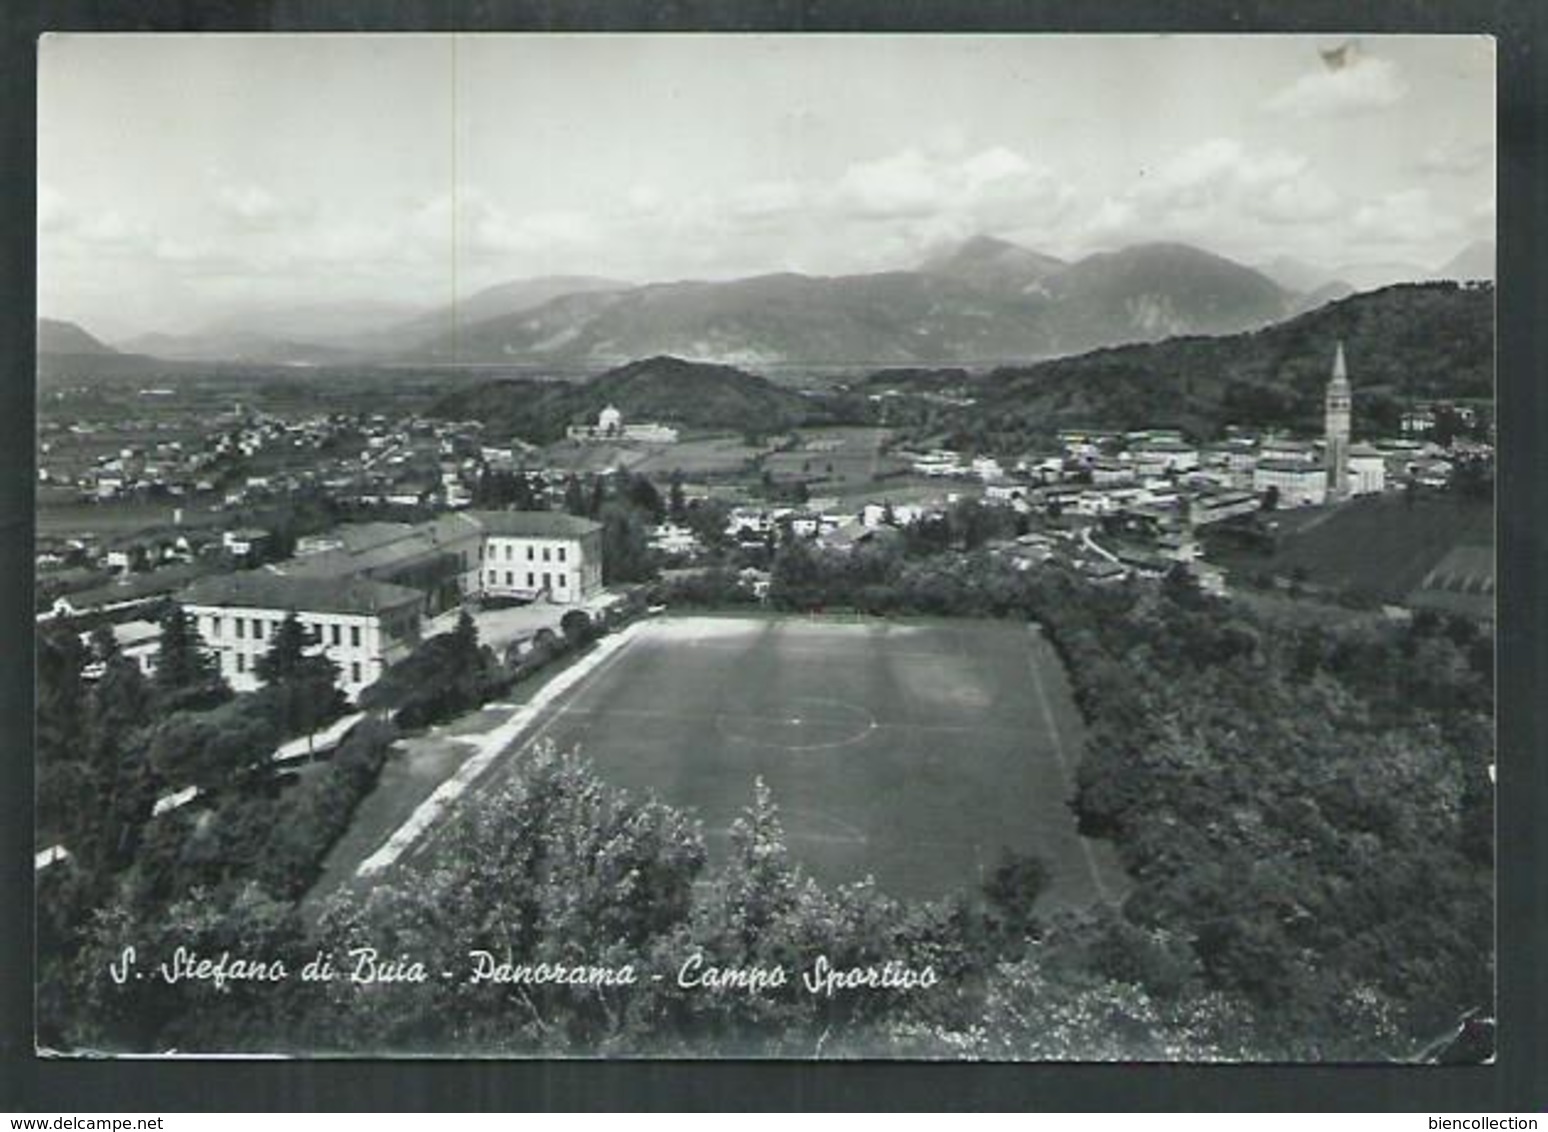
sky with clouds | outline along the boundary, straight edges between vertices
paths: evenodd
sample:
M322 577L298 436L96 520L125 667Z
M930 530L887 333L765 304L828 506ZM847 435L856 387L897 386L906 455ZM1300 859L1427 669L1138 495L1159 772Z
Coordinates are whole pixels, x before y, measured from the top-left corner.
M1156 239L1183 240L1252 264L1287 255L1329 267L1350 263L1438 264L1494 230L1494 47L1482 37L1331 37L879 36L65 36L45 37L39 58L39 310L113 338L149 330L184 331L251 308L369 301L429 307L505 279L570 272L642 281L794 271L835 274L911 266L934 250L982 232L1067 258Z

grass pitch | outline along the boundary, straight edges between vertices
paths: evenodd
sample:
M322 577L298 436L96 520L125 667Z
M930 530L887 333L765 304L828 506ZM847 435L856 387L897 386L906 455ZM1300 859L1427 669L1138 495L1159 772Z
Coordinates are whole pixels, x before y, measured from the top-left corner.
M587 755L605 780L692 811L701 819L712 860L727 852L729 826L751 800L756 777L773 791L793 854L816 877L829 884L873 876L883 890L900 897L932 898L979 884L1006 848L1039 854L1054 873L1046 904L1082 904L1120 897L1126 881L1109 846L1079 837L1069 805L1082 728L1057 658L1035 628L1022 624L965 621L922 624L701 617L664 619L639 626L637 638L562 702L530 734L520 750L544 738ZM466 806L520 762L519 749L462 801Z

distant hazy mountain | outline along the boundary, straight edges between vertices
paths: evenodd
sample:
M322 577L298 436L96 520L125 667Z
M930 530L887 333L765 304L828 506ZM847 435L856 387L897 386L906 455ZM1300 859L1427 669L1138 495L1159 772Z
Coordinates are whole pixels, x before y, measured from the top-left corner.
M1067 266L1065 261L991 236L981 235L927 259L919 268L920 273L950 278L996 293L1041 293L1044 282Z
M1044 339L1037 321L1038 304L1024 297L1004 298L948 278L909 272L824 278L785 273L731 281L656 284L616 293L567 296L529 312L481 322L430 342L418 354L428 359L491 362L517 360L611 365L644 356L664 355L747 366L858 361L897 364L965 358L1006 358L1041 353Z
M581 275L557 275L510 280L487 288L394 325L378 335L372 347L379 352L400 352L443 337L451 338L464 327L476 323L526 312L566 296L616 292L629 289L631 284L607 278Z
M820 410L805 396L733 367L700 363L664 356L633 362L580 383L547 382L524 379L488 381L448 395L431 408L429 415L446 419L483 421L487 437L519 436L531 442L561 438L567 425L594 422L602 409L610 405L619 409L626 421L660 421L688 427L768 430L811 421Z
M356 355L348 349L311 342L278 339L252 332L211 330L192 334L171 334L155 333L138 336L125 342L125 347L135 352L169 360L188 361L219 361L297 365L313 365L344 361Z
M37 322L37 353L42 354L65 355L112 355L118 352L73 322L40 317Z
M1298 314L1313 310L1356 293L1354 288L1342 281L1334 281L1295 296L1292 302L1292 313Z
M1437 278L1462 281L1477 280L1495 280L1496 249L1493 241L1475 241L1467 246L1434 273Z
M851 363L899 365L1016 360L1184 333L1213 333L1254 327L1284 316L1291 307L1288 295L1252 269L1183 245L1156 244L1088 258L1072 265L1000 240L980 237L926 262L921 270L834 277L783 274L728 281L655 284L622 291L570 294L525 312L478 322L428 341L407 355L421 361L480 363L510 362L603 365L659 354L745 366Z
M1391 262L1353 262L1340 265L1330 273L1330 277L1343 281L1358 291L1369 291L1401 283L1423 282L1431 279L1433 274L1429 268L1414 263L1395 261Z
M1185 334L1220 334L1266 325L1287 315L1291 296L1259 272L1193 247L1174 243L1155 243L1085 258L1049 279L1053 307L1045 317L1051 351L1063 354L1126 342L1145 341Z
M1291 256L1281 255L1265 263L1255 265L1255 269L1289 292L1307 294L1315 291L1333 282L1333 275L1328 269Z
M1021 362L1179 335L1218 334L1256 328L1321 304L1371 280L1427 278L1399 264L1334 274L1315 283L1316 268L1283 257L1268 266L1292 287L1234 261L1179 243L1144 244L1069 262L986 235L930 255L917 269L832 277L783 273L724 281L689 281L630 285L594 276L554 276L508 281L445 307L392 320L404 310L387 304L336 304L305 311L271 309L228 318L192 334L144 336L125 345L162 358L294 364L371 361L435 364L551 366L594 370L646 357L667 356L753 368L842 365L901 366Z
M422 305L374 300L340 300L303 305L260 306L224 316L198 328L196 335L212 339L222 336L230 336L246 340L314 344L346 350L357 350L373 336L423 313Z
M1303 309L1312 309L1319 298L1325 301L1337 291L1347 294L1359 291L1368 291L1400 283L1412 283L1442 280L1494 280L1495 247L1492 241L1482 240L1471 243L1443 265L1433 268L1410 262L1351 262L1329 269L1287 256L1281 256L1259 266L1259 270L1285 289L1303 295L1299 305Z

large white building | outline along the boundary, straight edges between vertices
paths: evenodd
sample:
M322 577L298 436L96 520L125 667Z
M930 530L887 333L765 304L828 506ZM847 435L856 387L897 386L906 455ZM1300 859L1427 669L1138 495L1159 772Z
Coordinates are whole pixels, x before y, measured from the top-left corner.
M613 440L665 444L676 443L679 435L676 428L657 422L625 423L621 413L616 407L609 405L600 412L595 425L572 425L567 428L567 438L573 441L600 441Z
M555 512L462 512L419 524L377 523L347 525L304 541L304 552L280 564L198 579L178 599L193 617L205 646L218 655L222 674L236 691L252 691L259 686L254 666L272 645L273 633L292 612L306 629L316 633L326 655L340 667L340 685L352 699L418 644L423 619L477 597L511 598L569 604L583 602L602 589L601 524Z
M545 599L562 605L583 601L602 589L601 524L557 512L463 512L484 530L479 555L479 592L488 596Z
M287 617L294 613L305 631L315 634L328 658L338 666L340 687L352 698L381 675L385 668L407 656L419 639L423 596L418 590L362 578L332 578L292 575L261 569L207 577L192 584L181 597L184 611L193 616L203 643L217 656L221 674L236 692L256 690L261 685L256 673L256 662L271 648L274 635Z

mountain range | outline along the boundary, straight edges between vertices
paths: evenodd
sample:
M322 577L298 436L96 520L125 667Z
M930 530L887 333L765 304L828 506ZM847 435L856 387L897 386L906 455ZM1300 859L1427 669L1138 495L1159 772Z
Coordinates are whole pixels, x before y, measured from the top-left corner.
M1128 429L1170 424L1197 436L1215 436L1229 423L1307 431L1318 427L1335 347L1343 343L1353 386L1357 435L1396 431L1400 413L1411 397L1488 398L1493 396L1493 287L1437 282L1394 286L1351 296L1267 328L1227 335L1176 337L977 373L954 367L882 369L850 385L813 393L797 392L735 367L662 356L629 363L586 380L493 379L450 392L427 411L434 418L483 421L487 435L545 442L561 438L567 425L593 421L604 406L616 406L627 420L660 420L691 428L773 431L795 425L882 423L923 429L969 448L1018 447L1029 436L1065 426ZM880 396L898 393L952 393L949 399Z
M630 283L592 276L551 276L509 281L429 311L382 303L324 304L307 308L270 308L224 319L192 333L144 335L122 343L126 351L168 359L306 365L348 363L533 367L594 371L659 354L757 368L847 365L893 366L1027 362L1115 345L1193 334L1224 334L1269 325L1339 298L1395 273L1412 278L1493 278L1493 244L1472 245L1434 272L1404 264L1328 270L1282 257L1255 269L1185 244L1151 242L1068 262L992 236L978 236L932 255L912 269L832 277L785 273L730 280ZM40 353L82 354L61 331L42 332Z

